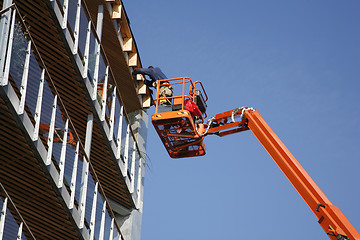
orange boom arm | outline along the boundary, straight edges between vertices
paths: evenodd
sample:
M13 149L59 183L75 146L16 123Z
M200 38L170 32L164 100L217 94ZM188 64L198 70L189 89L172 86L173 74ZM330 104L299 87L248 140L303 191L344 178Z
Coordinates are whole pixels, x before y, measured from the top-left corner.
M212 120L215 126L208 129L208 134L215 133L220 136L223 136L245 130L250 129L259 141L264 147L303 199L307 204L318 219L318 222L330 238L335 240L360 240L360 236L358 232L338 208L334 206L312 179L268 125L257 111L251 108L240 108L215 115ZM240 117L240 120L235 121L236 117Z
M206 113L206 107L207 95L200 81L194 82L189 78L185 77L183 78L167 79L157 81L157 95L155 100L156 112L152 116L152 122L167 151L172 158L180 158L206 155L206 147L204 143L205 136L210 135L217 135L221 137L247 130L251 130L307 204L316 216L319 223L331 240L360 240L360 235L339 209L333 205L281 141L255 109L244 107L217 114L211 118L205 123ZM165 95L160 95L161 89L167 87L171 94ZM192 103L191 107L186 106L186 102ZM176 92L177 87L180 89Z

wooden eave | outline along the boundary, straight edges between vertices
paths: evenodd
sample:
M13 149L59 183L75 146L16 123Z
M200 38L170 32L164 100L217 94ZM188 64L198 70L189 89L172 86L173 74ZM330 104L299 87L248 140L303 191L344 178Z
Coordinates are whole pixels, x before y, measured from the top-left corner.
M102 46L110 66L117 86L120 92L121 98L123 102L126 109L127 113L130 113L141 108L141 105L139 99L131 73L129 67L129 63L125 57L119 38L118 34L114 25L113 19L111 19L111 13L109 13L108 8L104 6L103 23L102 42ZM98 10L98 5L103 4L101 5L105 5L105 1L101 0L87 0L86 5L90 13L92 21L96 26L96 22ZM122 28L119 29L123 32Z

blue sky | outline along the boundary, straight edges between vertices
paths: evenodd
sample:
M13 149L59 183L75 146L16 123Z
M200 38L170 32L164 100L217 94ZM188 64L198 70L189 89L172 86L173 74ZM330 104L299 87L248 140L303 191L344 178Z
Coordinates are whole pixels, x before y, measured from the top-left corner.
M306 0L300 1L286 0L251 0L196 1L134 0L124 2L138 47L143 66L158 65L169 78L187 76L203 82L209 96L208 107L208 116L242 106L255 107L332 202L339 208L356 228L360 231L360 183L359 179L360 161L360 26L360 1L356 0ZM150 158L146 172L142 240L219 239L328 239L313 214L254 136L250 131L222 138L210 136L205 139L207 154L203 157L174 160L170 158L153 128L149 122L148 148L147 153Z

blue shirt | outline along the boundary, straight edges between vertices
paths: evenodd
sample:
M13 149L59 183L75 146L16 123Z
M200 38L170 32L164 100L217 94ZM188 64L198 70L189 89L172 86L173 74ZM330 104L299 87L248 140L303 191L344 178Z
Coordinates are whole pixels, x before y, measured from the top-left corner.
M151 85L152 86L155 81L163 79L167 79L166 75L159 69L161 68L155 67L153 68L140 68L133 71L133 74L143 74L149 76L149 79L150 77L151 81L145 81L146 86L147 85Z

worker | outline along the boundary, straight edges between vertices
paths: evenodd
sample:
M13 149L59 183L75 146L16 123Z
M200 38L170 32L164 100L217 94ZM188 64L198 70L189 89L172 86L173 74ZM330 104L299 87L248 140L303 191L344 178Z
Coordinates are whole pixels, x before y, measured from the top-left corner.
M144 82L149 88L152 87L156 88L156 81L158 80L167 79L166 75L162 72L160 68L158 67L149 66L148 68L139 68L133 71L134 79L136 75L137 74L141 74L146 75L152 80L149 80L145 79ZM168 82L162 82L163 85L160 87L160 91L159 96L165 98L172 97L173 93L173 91L171 85L170 86ZM160 100L160 103L166 105L171 105L171 101L168 99L163 99L165 100ZM152 95L152 91L150 88L151 98L153 99ZM150 101L153 102L153 100Z
M100 105L101 107L102 105L102 101L104 86L105 88L104 81L105 79L103 78L98 82L97 87L97 99ZM111 95L114 89L114 86L110 83L107 84L107 88L106 95L108 99ZM108 104L107 100L106 103L107 104Z
M157 80L167 79L166 75L161 71L159 67L156 67L150 66L147 68L139 68L133 71L133 75L136 76L136 74L141 74L146 75L151 79L150 81L146 79L145 79L144 83L149 87L155 87L155 84Z

